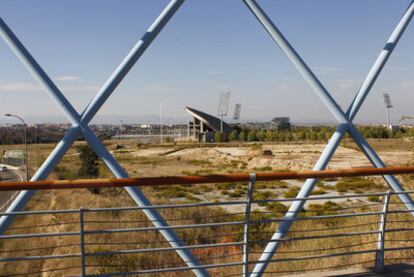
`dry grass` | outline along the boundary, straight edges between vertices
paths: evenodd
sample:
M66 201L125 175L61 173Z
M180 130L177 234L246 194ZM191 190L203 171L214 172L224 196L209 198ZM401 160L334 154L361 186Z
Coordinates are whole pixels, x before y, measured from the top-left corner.
M181 175L184 170L193 173L208 170L217 173L241 170L242 163L227 161L212 163L199 157L191 159L178 159L174 156L162 155L147 157L134 157L131 153L143 147L132 144L126 146L127 151L115 153L122 166L133 176ZM43 191L36 194L29 203L26 210L69 209L83 207L117 207L134 206L134 202L123 189L103 189L100 194L93 194L86 190ZM283 242L275 259L376 249L377 235L356 236L291 241ZM170 267L179 267L184 265L176 253L164 251L150 254L131 254L91 257L87 257L88 274ZM79 253L79 236L41 239L12 239L0 241L0 251L23 250L19 252L0 252L2 257L49 255ZM86 236L87 252L92 253L118 250L169 247L158 232L137 232ZM314 235L323 235L374 230L378 230L379 216L370 216L336 220L309 220L296 222L288 236L292 238ZM324 269L329 270L352 265L373 266L375 253L358 255L350 255L319 259L290 262L275 262L270 265L268 272L290 273L315 269L320 270ZM74 214L20 217L14 222L7 234L37 232L63 232L79 230L79 214ZM189 209L159 210L169 224L176 225L245 220L243 214L234 214L222 208L193 208ZM91 213L85 214L86 230L118 228L147 227L152 226L145 215L139 211ZM80 274L80 258L58 260L0 263L0 273L5 274L45 271L49 269L70 268L65 270L41 274L41 276L63 276ZM238 192L241 198L245 197L246 185L236 184L216 184L185 187L178 186L173 189L143 189L153 203L168 203L172 201L196 201L189 199L170 199L172 193L184 192L196 197L201 194L225 191ZM230 227L199 228L179 231L178 235L190 245L233 242L242 241L243 225ZM192 252L205 264L241 261L242 255L241 246L196 249ZM256 260L277 226L276 222L252 225L250 238L252 252L250 260ZM326 208L331 213L350 213L358 211L377 211L381 206L381 202L369 202L379 206L345 210L352 203L344 202L337 206L329 204L309 207L305 215L315 215L324 214ZM59 165L60 169L52 174L49 178L65 178L76 175L78 160L75 149L70 151ZM386 247L413 246L412 231L388 233ZM274 184L257 183L256 199L264 199L276 197L275 188L289 190L289 186L282 181ZM266 205L267 210L258 206L254 207L253 219L281 217L286 208L279 205ZM414 221L409 214L389 215L388 228L413 228ZM388 263L414 260L414 251L389 252L385 255ZM241 273L241 266L231 268L210 270L214 276L223 276ZM39 149L38 157L45 156L50 152L53 145L42 145ZM414 183L412 176L402 178L403 183L409 187ZM101 177L112 175L102 165ZM390 209L401 208L396 198ZM174 274L178 276L188 276L188 271ZM175 276L169 273L164 276ZM42 248L37 250L26 249Z

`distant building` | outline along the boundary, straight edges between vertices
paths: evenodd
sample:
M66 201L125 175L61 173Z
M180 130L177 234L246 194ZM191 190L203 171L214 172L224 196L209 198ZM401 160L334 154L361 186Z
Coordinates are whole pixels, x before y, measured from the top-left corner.
M290 121L290 117L276 117L271 120L271 129L290 129L291 125Z
M188 124L188 136L193 138L199 141L210 142L214 141L214 133L221 130L221 120L218 118L209 114L203 112L189 107L185 107L185 110L192 116L192 120ZM232 127L230 125L223 121L223 132L228 134L232 131Z
M3 157L2 162L5 164L17 166L23 165L24 163L24 154L23 150L6 150L3 155Z
M401 130L400 125L392 124L388 126L388 129L392 131L392 132L396 132L400 130L400 128Z
M277 130L284 129L289 129L291 128L290 117L276 117L271 120L272 121L262 122L251 122L240 124L240 126L250 129L267 130L272 130L279 129Z

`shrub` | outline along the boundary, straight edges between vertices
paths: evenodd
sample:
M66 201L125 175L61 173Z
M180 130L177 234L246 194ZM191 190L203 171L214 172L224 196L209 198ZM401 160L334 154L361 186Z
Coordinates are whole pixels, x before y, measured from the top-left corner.
M257 139L256 132L252 130L252 131L249 132L247 136L247 140L250 142L257 141Z
M239 140L242 141L246 141L247 139L247 135L245 131L241 131L239 134Z
M326 190L322 189L316 189L312 191L311 195L321 195L326 193Z
M99 166L98 161L99 159L97 154L87 145L80 145L82 146L78 146L79 156L81 163L78 173L79 177L84 178L95 178L99 176ZM101 188L88 188L88 190L94 194L98 194L101 192Z
M272 167L268 166L265 166L261 167L254 167L253 170L258 171L272 171L273 169Z
M214 137L215 142L225 142L226 140L226 136L224 132L215 132Z
M355 192L361 192L372 189L384 189L383 185L374 183L372 180L363 178L343 178L342 180L338 181L336 185L335 186L335 190L339 192L346 192L350 190L354 191Z
M273 202L275 203L270 203L267 205L267 209L270 211L277 213L286 213L288 211L288 207L287 206L283 204L278 202Z
M297 186L293 186L295 187L291 187L288 191L284 193L284 197L287 198L295 198L299 192L300 190L301 189Z
M228 137L229 141L236 141L238 139L239 135L238 131L236 129L234 130L230 133Z
M309 207L308 213L310 213L310 215L319 215L332 214L333 211L337 211L343 208L342 207L340 204L330 201L328 201L323 204L310 204Z
M381 202L380 199L380 197L378 196L368 196L368 201L373 202Z

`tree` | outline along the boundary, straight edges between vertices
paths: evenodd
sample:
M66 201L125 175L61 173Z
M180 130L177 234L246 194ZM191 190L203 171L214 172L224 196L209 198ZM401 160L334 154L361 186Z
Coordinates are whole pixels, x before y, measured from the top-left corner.
M250 130L247 136L247 140L250 142L255 141L257 141L256 132L255 130L251 130L251 132Z
M240 142L241 141L246 141L247 139L247 135L246 131L241 131L239 135Z
M236 141L238 138L238 130L234 129L229 135L228 137L229 141Z
M226 136L224 132L215 132L214 137L215 138L215 142L222 142L226 141Z
M78 173L79 177L84 178L95 178L99 176L99 168L98 159L99 159L96 153L87 145L80 145L82 146L78 146L79 156L81 163ZM99 188L91 188L93 189L89 189L92 193L97 194L101 193Z

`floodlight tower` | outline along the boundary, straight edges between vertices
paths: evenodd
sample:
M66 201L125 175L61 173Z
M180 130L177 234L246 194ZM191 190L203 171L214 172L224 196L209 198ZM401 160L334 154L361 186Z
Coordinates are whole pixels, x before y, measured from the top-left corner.
M221 93L220 98L220 100L218 110L218 115L220 118L221 119L220 124L220 131L223 132L223 118L228 115L229 104L230 96L231 93L229 89L228 91Z
M233 116L233 120L235 120L236 124L240 118L241 108L241 104L235 104L234 112Z
M384 100L384 101L387 111L387 116L386 127L389 128L390 124L390 109L394 107L392 105L391 102L390 95L386 93L383 94Z

